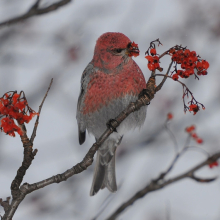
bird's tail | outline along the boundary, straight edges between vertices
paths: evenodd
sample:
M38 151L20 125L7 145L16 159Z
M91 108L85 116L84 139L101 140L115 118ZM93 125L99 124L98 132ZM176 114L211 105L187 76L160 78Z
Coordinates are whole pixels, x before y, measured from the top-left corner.
M90 192L90 196L92 196L96 194L99 190L104 188L107 187L109 191L113 192L117 191L116 177L115 172L115 152L117 147L120 143L122 139L122 137L117 141L114 139L107 139L102 145L98 151L97 154L95 169L94 173L92 186Z

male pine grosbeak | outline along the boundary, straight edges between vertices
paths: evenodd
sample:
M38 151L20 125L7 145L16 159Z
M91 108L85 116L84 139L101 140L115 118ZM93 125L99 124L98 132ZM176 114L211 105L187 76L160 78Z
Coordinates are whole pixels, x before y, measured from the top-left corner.
M77 118L79 134L79 143L83 144L86 137L86 129L98 139L106 129L106 124L110 119L114 119L120 113L128 106L130 102L134 102L138 99L138 95L142 90L146 88L146 83L142 72L132 58L133 54L135 56L139 55L139 50L136 43L132 43L130 39L121 33L108 32L100 36L97 40L92 61L88 65L83 72L81 80L81 89L78 101L77 112ZM115 172L115 155L116 149L119 145L122 139L123 135L127 131L136 127L140 127L144 122L146 115L146 107L142 107L140 110L132 113L123 121L117 129L117 132L113 132L101 146L98 150L92 186L90 193L91 196L95 195L99 190L107 187L109 191L113 192L117 191Z

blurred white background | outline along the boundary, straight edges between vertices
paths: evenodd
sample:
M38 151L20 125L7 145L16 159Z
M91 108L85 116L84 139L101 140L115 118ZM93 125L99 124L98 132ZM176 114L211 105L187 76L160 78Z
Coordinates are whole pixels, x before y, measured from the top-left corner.
M44 15L31 18L21 23L0 28L0 96L11 90L24 90L30 106L37 111L52 77L54 83L43 107L34 147L38 149L38 153L33 161L24 178L24 182L33 183L63 172L82 160L84 156L94 141L93 137L88 135L85 143L81 147L78 142L76 115L76 108L80 85L81 74L86 66L92 59L94 47L98 37L105 32L122 32L139 45L140 56L135 59L147 79L150 75L144 53L148 48L150 41L160 38L163 45L158 48L157 52L161 53L177 44L181 44L196 52L210 63L209 74L205 76L201 76L199 81L192 78L183 80L192 91L196 99L206 105L206 110L198 112L195 116L188 112L184 115L182 100L182 86L176 82L169 80L148 107L147 118L142 129L133 131L129 134L125 135L121 145L117 151L117 181L120 186L116 194L110 194L108 190L103 190L93 197L89 196L94 164L84 172L71 178L65 182L52 185L28 195L19 207L13 219L20 220L58 219L75 220L94 219L103 220L120 205L162 172L170 163L174 156L173 143L163 126L168 112L172 112L175 116L170 125L177 139L180 148L184 145L187 135L184 130L187 125L196 124L198 135L203 138L204 142L200 147L211 153L219 151L220 111L219 67L220 45L220 1L216 0L177 0L150 0L146 1L140 0L76 0L56 11ZM220 219L220 180L210 183L199 183L186 179L155 192L151 193L138 201L121 214L118 219L141 220L214 220ZM18 134L15 139L0 132L0 198L4 199L10 195L10 185L23 159L23 149ZM35 1L31 0L0 0L0 22L26 12ZM169 177L174 176L189 169L207 157L199 151L188 151L179 161ZM196 173L201 177L211 177L219 175L219 167L212 169L207 167ZM166 71L170 57L163 59L161 65ZM41 0L41 7L51 4L53 0ZM27 125L29 136L32 131L34 120ZM104 211L96 218L104 206ZM0 207L1 215L5 212ZM192 145L197 145L192 141Z

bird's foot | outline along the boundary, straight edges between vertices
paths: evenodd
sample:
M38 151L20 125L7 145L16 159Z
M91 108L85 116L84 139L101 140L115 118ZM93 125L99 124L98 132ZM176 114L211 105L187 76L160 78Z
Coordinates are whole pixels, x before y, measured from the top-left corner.
M117 123L118 124L117 120L113 119L110 119L106 124L108 128L115 132L117 132L116 127Z

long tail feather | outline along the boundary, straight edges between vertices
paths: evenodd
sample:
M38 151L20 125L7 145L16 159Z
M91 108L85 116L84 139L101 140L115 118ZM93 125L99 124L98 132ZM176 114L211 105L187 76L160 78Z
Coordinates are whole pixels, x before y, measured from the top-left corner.
M101 160L100 156L100 152L98 150L97 155L95 169L94 173L92 186L90 192L90 196L92 196L96 194L100 189L103 183L105 175L105 165L102 165L100 161Z
M90 192L90 196L92 196L96 194L99 190L104 188L107 187L109 191L113 192L117 191L116 177L115 172L115 152L117 147L121 142L122 138L121 136L117 142L115 139L107 139L100 148L97 153L97 155L95 169L94 173L92 186Z

